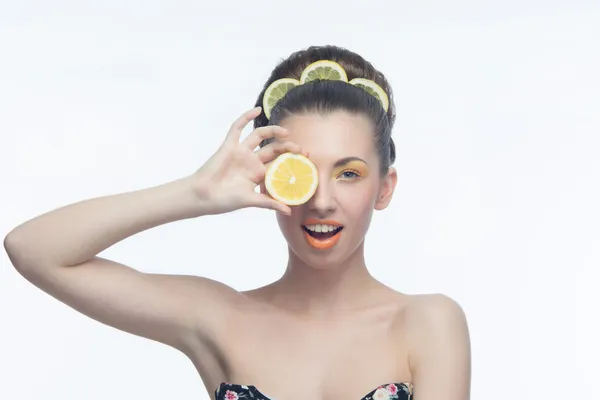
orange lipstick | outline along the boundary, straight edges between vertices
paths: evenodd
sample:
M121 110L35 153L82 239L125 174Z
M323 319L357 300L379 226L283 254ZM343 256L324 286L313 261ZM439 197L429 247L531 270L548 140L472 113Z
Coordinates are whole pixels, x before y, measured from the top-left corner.
M312 218L306 220L302 226L305 239L310 246L317 249L322 250L330 249L339 241L343 227L339 222L331 220L321 220Z

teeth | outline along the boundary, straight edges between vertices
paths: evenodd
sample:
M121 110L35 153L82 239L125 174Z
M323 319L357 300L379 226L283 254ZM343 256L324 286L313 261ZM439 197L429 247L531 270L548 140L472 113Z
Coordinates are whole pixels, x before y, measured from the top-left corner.
M314 225L305 225L306 228L311 231L316 232L330 232L338 228L336 227L338 226L329 225L318 224Z

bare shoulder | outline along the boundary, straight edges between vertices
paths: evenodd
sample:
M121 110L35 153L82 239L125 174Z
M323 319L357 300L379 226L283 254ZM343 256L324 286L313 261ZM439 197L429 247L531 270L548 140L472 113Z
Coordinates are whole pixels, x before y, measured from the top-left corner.
M413 379L415 396L425 400L443 398L449 399L464 400L469 398L471 371L471 356L469 330L466 315L461 305L455 300L448 296L441 294L411 295L404 310L407 329L407 336L409 351L409 366Z
M405 310L407 321L412 322L413 327L429 329L434 328L434 329L443 327L448 328L452 326L457 327L466 326L467 322L465 313L461 305L455 299L443 294L427 294L423 295L409 295L406 304Z
M459 345L466 346L469 340L469 336L467 318L463 308L455 299L443 294L429 294L425 295L410 295L404 310L404 317L408 331L417 354L418 354L421 347L426 348L434 344L453 346Z

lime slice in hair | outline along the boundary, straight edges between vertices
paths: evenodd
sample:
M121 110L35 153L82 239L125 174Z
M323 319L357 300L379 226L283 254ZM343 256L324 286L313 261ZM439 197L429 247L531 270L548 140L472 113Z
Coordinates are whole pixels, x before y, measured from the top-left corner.
M362 78L354 78L349 83L361 88L378 99L382 105L385 111L387 112L389 107L389 100L387 95L385 91L376 83L374 81Z
M339 80L348 82L347 76L345 71L341 65L333 61L327 60L320 60L311 64L306 67L301 75L300 81L302 84L316 80Z
M283 78L273 82L266 90L263 97L263 109L267 118L270 119L272 109L274 108L278 101L282 99L287 93L291 89L299 85L300 85L300 81L290 78Z

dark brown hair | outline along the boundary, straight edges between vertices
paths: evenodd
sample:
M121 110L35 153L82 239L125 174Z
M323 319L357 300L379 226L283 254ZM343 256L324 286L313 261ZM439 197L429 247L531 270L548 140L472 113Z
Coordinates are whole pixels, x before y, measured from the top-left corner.
M378 100L364 90L344 82L327 80L315 81L293 88L278 102L271 112L271 117L268 121L263 111L254 121L254 128L279 123L288 116L312 112L327 113L339 110L345 110L351 112L362 113L370 119L374 126L376 147L380 157L381 172L385 174L395 160L395 146L391 137L391 133L395 120L395 109L391 87L383 74L374 68L372 64L359 55L346 49L335 46L313 46L303 50L295 52L278 64L272 72L257 99L256 106L262 106L264 93L270 84L279 78L294 78L299 80L303 70L310 64L319 60L330 60L339 63L345 70L349 80L360 77L372 80L382 87L389 99L389 105L387 113ZM265 145L270 141L263 141L261 147Z

